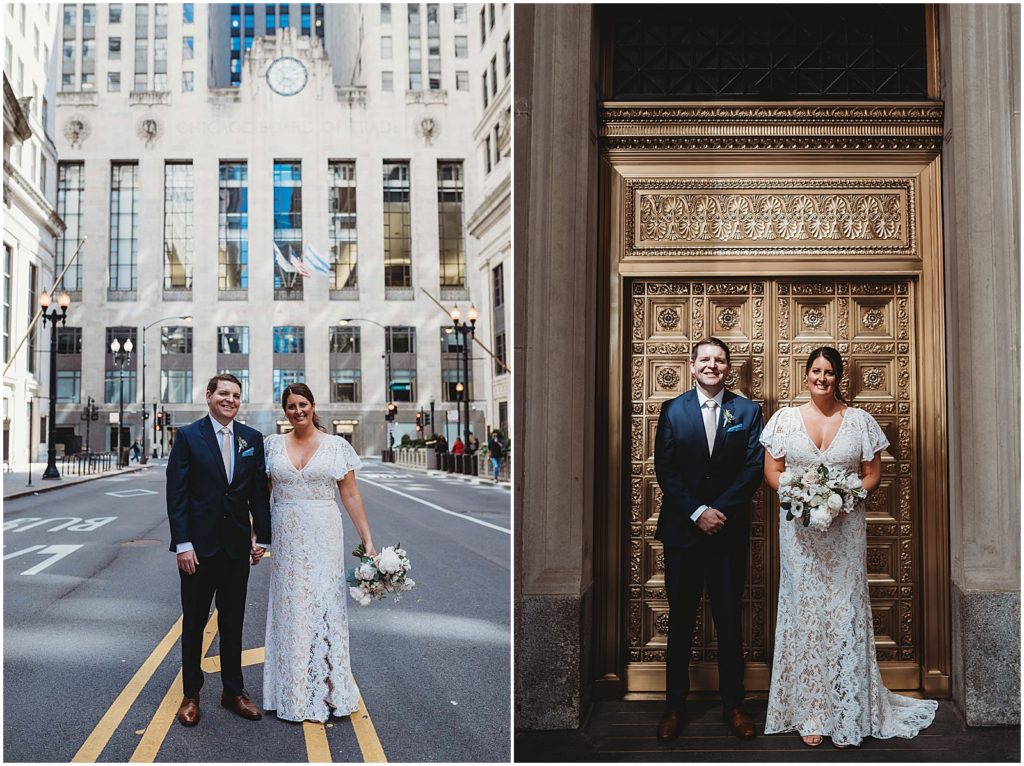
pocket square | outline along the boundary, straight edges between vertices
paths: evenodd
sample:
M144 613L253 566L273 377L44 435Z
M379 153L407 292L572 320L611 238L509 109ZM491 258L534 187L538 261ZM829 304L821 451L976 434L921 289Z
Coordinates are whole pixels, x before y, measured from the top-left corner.
M241 457L246 457L253 456L254 452L254 448L249 448L247 449L241 453Z
M735 432L736 431L745 430L746 425L742 423L733 426L727 429L727 433Z

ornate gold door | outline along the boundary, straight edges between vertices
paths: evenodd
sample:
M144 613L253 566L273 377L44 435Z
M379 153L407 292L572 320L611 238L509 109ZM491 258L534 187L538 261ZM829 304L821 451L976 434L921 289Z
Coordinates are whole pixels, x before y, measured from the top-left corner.
M808 400L802 382L805 358L818 345L837 347L848 365L842 392L852 403L874 414L892 445L883 454L883 483L868 501L868 567L878 655L886 682L892 688L918 688L921 659L920 566L915 543L919 521L914 512L917 463L913 446L917 426L915 412L912 283L909 279L865 280L800 280L788 279L698 280L638 279L631 282L631 412L630 443L631 469L628 620L629 690L662 691L668 625L661 545L654 537L661 496L654 474L653 441L661 405L692 386L689 361L692 344L707 334L721 337L731 346L733 365L727 387L763 405L766 420L779 407ZM754 497L743 621L748 690L766 689L769 683L777 586L777 501L764 485ZM695 688L716 688L716 641L709 609L703 605L698 615L692 661Z

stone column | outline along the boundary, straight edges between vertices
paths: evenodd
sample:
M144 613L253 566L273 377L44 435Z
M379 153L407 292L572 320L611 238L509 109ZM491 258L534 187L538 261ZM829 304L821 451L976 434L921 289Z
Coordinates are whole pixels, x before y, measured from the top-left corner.
M516 5L515 116L515 315L514 354L516 377L515 433L520 434L515 459L515 619L516 727L526 729L567 729L579 727L590 694L588 650L591 632L593 492L597 275L596 262L597 143L595 130L597 87L593 9L588 5Z
M952 632L952 692L969 725L1003 725L1020 723L1020 331L1019 231L1020 9L1017 5L940 5L942 95L947 109L942 164L946 285Z

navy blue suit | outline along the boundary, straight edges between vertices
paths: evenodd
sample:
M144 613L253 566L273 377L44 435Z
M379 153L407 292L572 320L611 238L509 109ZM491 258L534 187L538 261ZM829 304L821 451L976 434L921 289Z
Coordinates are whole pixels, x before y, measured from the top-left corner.
M179 543L192 542L199 564L194 575L189 575L179 570L183 616L182 643L183 687L186 696L194 696L203 685L201 658L203 633L215 592L218 612L222 680L225 693L235 697L242 692L241 653L242 629L250 563L251 534L254 529L259 542L271 544L270 515L263 438L260 432L237 422L233 424L235 453L232 479L228 481L220 446L209 417L205 416L177 431L167 466L167 509L171 534L170 550L175 552Z
M744 699L741 612L749 539L750 501L763 479L763 448L758 440L764 424L760 405L726 390L719 415L713 453L709 454L704 422L695 388L662 405L655 443L655 470L663 496L655 537L664 544L666 591L670 607L667 664L667 704L680 710L689 692L689 664L697 606L706 581L718 640L720 694L725 708L738 707ZM710 536L698 528L691 516L701 504L721 511L727 518L722 531Z

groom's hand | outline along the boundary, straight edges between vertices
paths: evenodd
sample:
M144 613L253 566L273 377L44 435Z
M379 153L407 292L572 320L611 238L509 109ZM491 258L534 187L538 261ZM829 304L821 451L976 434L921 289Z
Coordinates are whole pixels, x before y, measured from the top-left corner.
M713 508L708 508L701 513L695 524L706 534L711 535L715 534L723 529L726 521L726 516L718 510Z
M177 563L180 570L190 575L194 574L198 565L198 560L194 550L190 550L182 553L177 554Z

